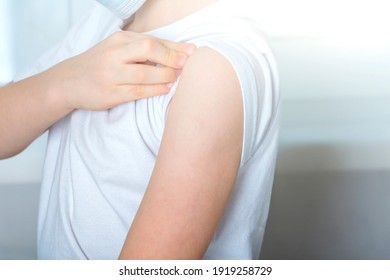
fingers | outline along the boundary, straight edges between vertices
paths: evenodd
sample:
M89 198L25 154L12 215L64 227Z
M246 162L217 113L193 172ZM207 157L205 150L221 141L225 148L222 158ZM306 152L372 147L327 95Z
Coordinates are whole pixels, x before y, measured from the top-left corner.
M162 39L157 39L161 44L167 48L175 51L184 53L188 55L189 56L197 49L196 45L189 43L182 43L174 42Z
M167 84L176 81L180 73L178 70L172 68L166 67L142 64L134 64L130 65L126 65L122 70L117 73L118 84L123 85L148 85Z
M178 52L182 52L188 55L190 55L195 51L196 47L196 45L189 43L175 42L155 37L154 37L139 33L130 31L118 31L111 35L112 39L113 40L119 42L126 40L129 42L133 42L139 40L147 39L151 39L152 41L156 41L160 43L165 46L165 47Z
M158 64L166 66L177 69L181 69L184 65L187 60L189 55L194 51L196 47L192 44L188 44L176 43L154 38L150 37L146 37L141 39L133 41L127 45L123 52L123 56L122 59L128 63L144 63L149 61Z

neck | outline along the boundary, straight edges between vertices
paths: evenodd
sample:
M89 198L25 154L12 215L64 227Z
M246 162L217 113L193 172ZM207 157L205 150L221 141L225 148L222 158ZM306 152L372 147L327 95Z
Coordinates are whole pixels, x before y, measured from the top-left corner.
M217 1L218 0L148 0L137 12L135 15L134 20L124 27L125 30L137 32L146 32L174 22L199 10Z

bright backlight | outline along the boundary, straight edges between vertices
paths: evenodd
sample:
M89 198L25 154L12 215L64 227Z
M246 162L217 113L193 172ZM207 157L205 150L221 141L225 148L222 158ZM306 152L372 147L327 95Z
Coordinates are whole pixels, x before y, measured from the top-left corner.
M324 1L316 0L243 0L243 7L253 18L262 23L268 34L272 36L292 36L331 37L343 40L371 40L388 41L390 36L388 29L390 25L390 21L388 5L389 0L328 0Z

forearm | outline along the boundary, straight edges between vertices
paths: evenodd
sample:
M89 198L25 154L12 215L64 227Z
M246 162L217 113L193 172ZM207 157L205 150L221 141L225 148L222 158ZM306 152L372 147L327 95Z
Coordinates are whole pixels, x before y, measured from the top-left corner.
M60 98L56 94L56 90L51 71L50 70L37 75L15 83L10 84L4 87L0 88L0 159L8 158L17 154L23 150L33 141L42 134L53 124L71 111L61 104Z

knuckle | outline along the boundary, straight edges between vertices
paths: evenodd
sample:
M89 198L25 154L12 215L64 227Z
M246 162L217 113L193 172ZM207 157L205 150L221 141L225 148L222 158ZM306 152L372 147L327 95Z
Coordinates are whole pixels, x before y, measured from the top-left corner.
M173 61L172 60L174 57L174 53L170 50L169 49L165 51L165 55L164 60L167 62Z
M125 35L124 32L118 31L114 33L110 36L110 40L117 43L123 41L125 39Z
M147 38L146 37L144 34L135 32L133 31L129 31L125 30L127 31L123 31L127 36L130 41L134 41L139 40L143 38Z
M152 52L154 51L156 42L153 39L149 38L143 38L142 41L142 46L143 50L147 53Z
M165 53L164 62L165 60L166 64L172 64L175 60L176 62L177 57L176 52L172 51L174 50L167 49Z

